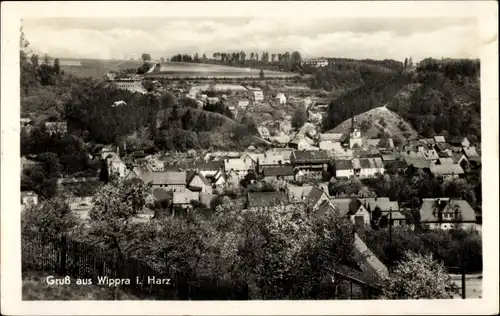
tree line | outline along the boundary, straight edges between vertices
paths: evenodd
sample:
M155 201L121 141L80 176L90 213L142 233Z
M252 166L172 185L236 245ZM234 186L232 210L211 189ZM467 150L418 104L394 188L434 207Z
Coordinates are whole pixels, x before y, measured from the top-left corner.
M198 53L191 55L183 53L184 54L177 54L170 57L170 61L175 62L207 63L240 67L247 67L271 69L275 69L283 71L287 71L296 72L300 71L302 59L301 54L297 51L291 52L277 53L261 52L261 54L254 52L247 53L243 51L238 52L216 52L212 54L211 58L204 54L200 57Z

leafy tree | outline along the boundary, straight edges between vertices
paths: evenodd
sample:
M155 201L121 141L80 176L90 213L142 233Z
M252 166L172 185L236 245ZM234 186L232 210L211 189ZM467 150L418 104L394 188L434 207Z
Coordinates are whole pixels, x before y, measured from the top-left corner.
M47 236L55 236L67 233L73 229L77 224L77 220L66 202L62 198L58 197L59 198L50 199L43 202L40 205L36 205L29 207L22 212L21 219L21 232L26 233L35 232Z
M94 206L89 214L91 220L87 237L93 244L98 244L107 249L113 250L122 259L130 253L135 245L127 242L133 240L135 224L131 220L146 208L146 206L153 204L150 195L150 186L142 184L141 180L128 180L126 181L109 183L101 188L99 192L93 198Z
M261 79L265 77L263 69L261 69L259 75L259 76Z
M295 112L292 119L292 126L297 129L299 129L304 125L307 120L307 113L305 108L303 107L299 107Z
M59 58L55 58L53 67L55 74L60 74L61 72L60 63Z
M151 59L151 55L147 53L143 53L141 57L142 60L145 61L150 61Z
M183 129L188 130L189 130L192 124L193 124L192 119L191 111L188 109L185 113L182 118L182 125Z
M458 293L458 288L448 274L443 264L434 260L432 255L421 255L411 252L406 252L404 260L397 265L390 275L385 281L384 292L385 297L389 299L448 299L452 298L454 294Z
M155 67L154 66L149 64L146 62L142 64L137 70L137 74L143 74L147 73L150 69L151 67Z

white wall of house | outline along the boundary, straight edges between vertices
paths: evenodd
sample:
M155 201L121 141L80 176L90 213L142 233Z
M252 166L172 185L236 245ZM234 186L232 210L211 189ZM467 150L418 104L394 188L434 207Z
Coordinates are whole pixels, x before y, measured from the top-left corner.
M339 178L348 178L354 176L354 170L352 169L343 169L339 170L336 170L336 177Z
M113 160L109 163L108 167L110 175L116 175L120 177L121 178L125 177L127 174L127 168L125 164L120 160Z
M375 177L376 174L379 173L383 174L384 172L384 168L361 168L360 171L359 176L362 177Z
M350 218L353 224L355 224L355 217L361 216L362 218L363 216L363 221L365 225L370 225L370 223L371 215L363 205L362 204L356 213L356 214L350 216Z
M164 184L153 184L152 188L162 188L168 191L182 191L186 190L186 186L185 185L177 184L168 184L170 185Z
M427 225L430 229L434 229L449 230L458 224L451 222L444 222L440 224L438 223L421 223ZM459 227L464 230L470 230L470 229L474 230L478 230L478 225L475 223L460 223Z

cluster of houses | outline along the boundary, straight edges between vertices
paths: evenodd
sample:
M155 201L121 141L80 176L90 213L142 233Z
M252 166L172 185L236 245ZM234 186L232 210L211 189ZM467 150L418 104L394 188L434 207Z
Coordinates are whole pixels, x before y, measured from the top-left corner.
M105 159L110 176L126 179L136 178L152 185L152 194L156 201L169 200L172 208L192 209L195 201L209 206L213 195L222 192L226 187L239 187L244 179L261 180L276 180L285 183L285 189L278 192L253 192L246 197L248 208L272 206L274 199L284 204L305 203L310 210L324 212L328 207L343 215L350 216L354 223L368 225L373 219L373 211L379 208L383 217L388 217L394 226L404 225L406 217L395 202L383 197L376 199L357 198L339 199L330 196L326 183L332 178L370 178L390 171L403 171L410 167L423 170L444 178L459 177L469 170L480 167L481 159L478 150L464 137L446 139L442 136L425 139L413 140L396 147L391 138L366 139L353 121L350 133L318 133L312 124L306 123L284 147L277 147L264 152L258 152L253 148L243 152L226 153L222 152L209 153L203 158L177 160L148 156L128 161L112 149L103 148L91 158ZM441 199L437 200L423 199L421 213L421 222L429 223L431 227L447 229L459 217L462 222L475 226L475 212L465 200ZM37 204L37 199L34 192L23 193L22 205ZM68 128L59 122L46 122L48 130L58 131ZM91 206L90 200L70 203L76 211ZM61 184L77 179L61 179Z
M437 136L433 138L413 140L399 146L395 146L392 138L385 138L368 139L362 136L360 129L353 123L350 133L317 133L313 124L307 123L291 137L280 136L271 138L273 142L281 144L280 148L289 148L299 151L314 151L326 153L335 166L333 176L337 178L348 178L356 176L362 178L374 177L378 174L382 174L389 170L400 172L411 166L447 179L460 177L469 171L480 167L481 160L478 148L470 144L466 137L453 137L447 141L444 136Z

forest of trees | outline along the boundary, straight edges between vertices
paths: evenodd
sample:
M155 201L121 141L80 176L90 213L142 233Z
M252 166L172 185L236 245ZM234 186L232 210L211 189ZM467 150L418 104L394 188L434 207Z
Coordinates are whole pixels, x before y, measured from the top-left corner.
M480 142L481 136L481 120L480 116L481 108L479 75L480 67L479 60L446 60L440 61L432 59L425 59L418 64L417 72L414 76L414 80L419 87L412 93L408 106L396 99L387 106L403 117L424 137L432 137L436 135L442 135L451 137L458 136L465 136L474 143Z
M405 86L411 82L411 77L408 73L392 72L386 72L388 73L369 71L361 71L360 76L362 77L364 84L342 95L338 98L333 100L329 105L324 122L324 126L326 130L334 128L339 124L348 119L371 109L380 106L389 101Z

